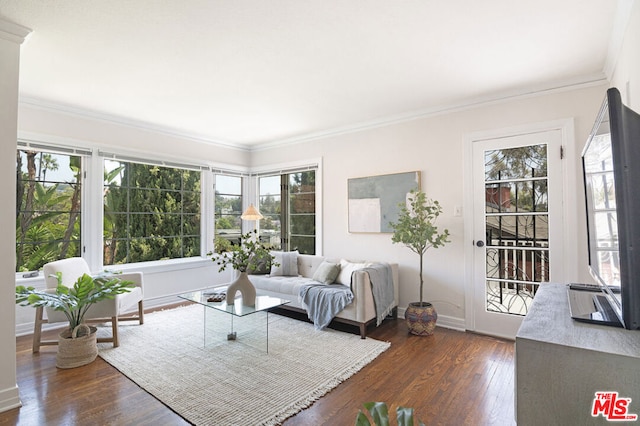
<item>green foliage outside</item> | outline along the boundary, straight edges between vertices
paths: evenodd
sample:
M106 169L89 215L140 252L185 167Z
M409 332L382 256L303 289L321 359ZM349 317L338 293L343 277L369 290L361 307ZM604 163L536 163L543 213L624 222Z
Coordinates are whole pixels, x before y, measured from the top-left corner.
M260 210L264 217L260 222L261 239L270 241L276 245L280 244L277 248L286 251L297 250L301 253L308 254L315 254L316 215L315 213L316 185L315 181L316 175L315 171L306 171L279 176L280 184L285 190L278 194L261 194L260 201ZM275 177L268 177L264 179L272 179Z
M547 179L538 179L547 177L547 144L520 147L488 151L485 154L485 180L489 182L494 181L494 183L488 184L487 191L493 191L503 197L501 187L509 188L509 196L500 199L499 205L501 210L508 208L513 211L522 212L547 211ZM531 179L514 183L500 182L506 179Z
M108 265L200 256L200 173L195 171L125 162L109 162L112 170L105 173L104 218L104 264Z
M106 160L104 174L103 265L111 265L196 256L200 256L200 172L134 163ZM59 259L80 256L82 172L81 157L25 150L18 150L16 160L17 185L16 210L16 272L40 270L44 264ZM261 197L261 211L265 217L259 226L264 232L260 238L274 248L315 254L315 171L287 174L282 178L288 187L284 210L280 194ZM241 228L242 194L216 194L216 252L229 251L229 242L238 244ZM285 247L279 247L273 243L284 239L289 244ZM223 243L218 233L225 234ZM283 215L286 226L282 231Z
M59 155L18 149L16 159L16 272L39 270L47 262L80 255L81 171L80 157ZM64 181L57 176L54 181L51 177L60 167L59 160L68 159L68 169L57 173L66 176Z

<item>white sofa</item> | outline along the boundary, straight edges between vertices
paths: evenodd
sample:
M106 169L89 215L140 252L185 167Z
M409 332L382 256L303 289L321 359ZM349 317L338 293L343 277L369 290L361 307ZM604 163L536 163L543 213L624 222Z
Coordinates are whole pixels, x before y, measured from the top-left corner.
M325 260L340 264L340 260L331 259L321 256L300 254L297 256L298 276L283 276L267 274L262 275L248 274L249 278L260 293L291 300L289 304L283 306L283 308L299 312L306 312L299 300L300 287L305 284L318 283L312 279L317 268ZM362 338L366 338L366 329L369 324L376 323L377 316L368 272L356 270L351 275L351 289L354 295L353 301L337 314L334 320L352 325L358 326ZM398 264L390 264L392 273L394 293L394 302L392 316L397 316L398 296Z

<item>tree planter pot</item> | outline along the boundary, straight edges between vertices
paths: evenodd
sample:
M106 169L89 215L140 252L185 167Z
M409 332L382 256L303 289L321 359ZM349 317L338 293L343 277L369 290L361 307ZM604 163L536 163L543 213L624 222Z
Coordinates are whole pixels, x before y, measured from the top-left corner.
M437 313L432 304L427 302L419 303L421 302L414 302L409 304L409 305L405 311L405 319L410 333L417 335L424 336L432 335L436 327Z
M242 296L242 304L245 306L255 306L256 292L255 286L250 281L246 272L240 272L238 277L228 286L226 296L227 304L233 304L236 293L239 291Z
M80 324L72 331L66 330L59 334L56 364L57 368L65 369L79 367L91 363L96 359L98 352L97 346L96 327Z

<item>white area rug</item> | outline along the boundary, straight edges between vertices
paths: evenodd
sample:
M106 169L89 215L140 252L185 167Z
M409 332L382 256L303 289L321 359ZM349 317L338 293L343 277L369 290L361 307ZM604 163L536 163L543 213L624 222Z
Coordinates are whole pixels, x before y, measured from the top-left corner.
M269 313L269 352L256 343L264 343L266 327L265 312L241 318L255 322L256 329L246 334L239 333L237 341L226 341L230 318L229 314L207 315L207 325L217 318L219 329L207 331L223 337L204 348L203 317L203 306L193 305L147 314L143 326L132 323L120 323L120 347L114 349L110 343L99 344L99 355L136 383L190 422L199 425L276 425L308 406L369 363L388 348L390 344L369 338L362 340L358 335L329 330L316 332L312 324ZM238 329L240 324L236 321L233 328Z

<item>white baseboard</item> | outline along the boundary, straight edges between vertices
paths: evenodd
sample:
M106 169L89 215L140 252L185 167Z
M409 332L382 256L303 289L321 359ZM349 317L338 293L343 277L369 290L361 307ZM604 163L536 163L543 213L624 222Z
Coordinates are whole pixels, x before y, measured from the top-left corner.
M4 412L12 409L17 408L22 406L19 396L19 391L17 385L16 386L0 391L0 412Z
M144 300L144 305L145 309L156 308L174 304L184 301L175 296L171 295L162 297ZM29 335L33 334L35 321L35 309L34 312L34 322L29 322L18 324L16 324L16 337L21 336ZM61 329L65 327L67 323L59 322L61 323L44 324L42 328L43 332L51 330Z
M440 327L451 329L459 331L466 331L465 320L462 318L453 317L444 315L438 315L437 326ZM398 318L404 318L406 308L398 308Z

